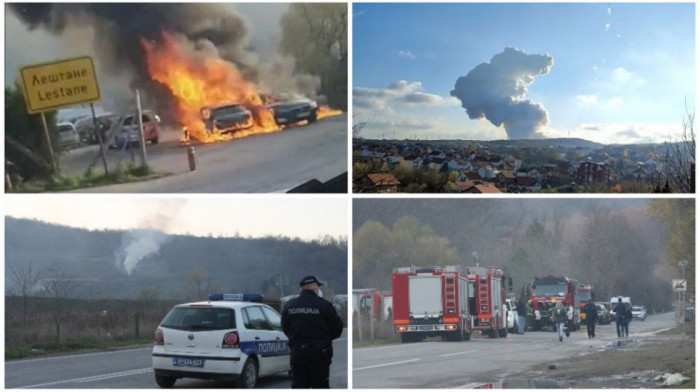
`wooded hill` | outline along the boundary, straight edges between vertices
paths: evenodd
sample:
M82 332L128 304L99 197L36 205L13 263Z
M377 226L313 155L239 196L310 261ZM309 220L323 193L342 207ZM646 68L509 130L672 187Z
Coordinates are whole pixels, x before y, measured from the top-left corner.
M275 274L287 274L289 283L284 289L285 296L298 292L298 280L305 275L314 274L327 283L324 288L337 294L347 293L347 240L328 237L314 241L269 236L264 238L223 238L171 235L149 230L126 231L120 230L91 231L30 220L5 217L5 243L6 293L16 288L10 269L31 267L48 271L68 270L79 284L75 296L87 298L135 298L145 291L157 293L160 298L194 300L210 291L239 292L261 292L268 297L278 297L279 289L274 280ZM144 256L133 268L130 275L123 263L128 258L137 259L139 254ZM34 290L41 296L42 285L39 281ZM137 243L144 236L153 236L149 240Z

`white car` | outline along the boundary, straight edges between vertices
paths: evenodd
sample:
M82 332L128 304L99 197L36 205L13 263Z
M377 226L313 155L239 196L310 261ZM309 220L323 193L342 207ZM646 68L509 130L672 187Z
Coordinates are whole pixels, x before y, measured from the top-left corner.
M643 321L646 319L646 310L644 306L633 306L632 309L632 315L633 319L639 319Z
M152 355L152 361L156 382L160 387L169 388L173 386L178 378L189 378L234 381L239 388L254 388L259 377L285 372L291 373L288 339L282 331L280 314L269 306L256 301L261 301L263 296L247 294L212 294L209 301L180 304L174 307L165 317L156 330Z
M506 308L507 310L506 314L507 328L510 333L518 333L518 326L517 322L518 318L515 300L511 299L506 299Z
M59 144L61 149L65 149L72 148L80 146L80 139L79 134L75 126L69 122L57 123L57 127L59 138Z

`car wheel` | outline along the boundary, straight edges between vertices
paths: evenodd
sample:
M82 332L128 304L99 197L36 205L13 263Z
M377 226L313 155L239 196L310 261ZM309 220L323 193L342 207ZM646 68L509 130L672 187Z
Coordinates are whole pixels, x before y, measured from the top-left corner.
M166 376L160 375L156 373L155 376L156 383L162 388L172 388L176 382L176 378L171 376Z
M311 116L307 118L308 123L313 123L317 121L318 112L316 111L314 111Z
M248 358L243 366L243 370L240 376L236 382L236 387L241 388L254 388L256 384L257 378L257 365L255 360L251 358Z

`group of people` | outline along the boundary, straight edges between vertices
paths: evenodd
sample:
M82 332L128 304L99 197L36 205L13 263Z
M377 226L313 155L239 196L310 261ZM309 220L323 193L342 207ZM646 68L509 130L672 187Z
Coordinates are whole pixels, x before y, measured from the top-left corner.
M563 303L552 299L553 306L551 316L552 322L556 328L559 340L563 341L564 336L570 337L570 324L573 318L573 309L571 306L565 307ZM623 303L621 298L618 298L618 304L614 307L617 335L619 337L627 337L629 333L629 323L632 319L631 308L628 304ZM595 329L598 319L598 311L592 299L581 309L585 319L588 338L595 338ZM528 311L525 304L525 300L521 300L517 302L516 309L518 316L518 334L524 334L525 320Z

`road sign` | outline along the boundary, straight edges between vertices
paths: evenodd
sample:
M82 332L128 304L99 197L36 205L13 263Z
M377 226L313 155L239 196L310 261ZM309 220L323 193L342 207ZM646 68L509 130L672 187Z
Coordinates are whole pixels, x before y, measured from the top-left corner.
M687 280L683 279L674 279L672 284L673 286L674 291L678 292L681 291L687 291Z
M88 57L69 59L23 67L21 71L22 83L28 112L33 114L65 106L96 101L100 99L100 93L92 58Z

